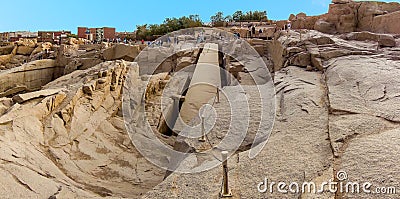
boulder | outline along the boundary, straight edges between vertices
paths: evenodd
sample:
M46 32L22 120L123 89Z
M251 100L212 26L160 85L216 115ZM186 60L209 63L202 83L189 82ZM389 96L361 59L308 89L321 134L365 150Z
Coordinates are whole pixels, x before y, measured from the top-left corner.
M42 90L34 92L22 94L15 95L12 99L14 103L21 103L37 98L45 97L53 95L58 93L62 91L62 89L44 89L46 90Z
M10 54L8 55L0 55L0 65L5 65L10 62L13 56L14 55Z
M395 2L390 2L390 3L375 1L369 2L364 2L357 6L358 20L357 27L359 31L370 31L380 33L393 33L391 34L399 33L399 22L398 24L399 17L399 13L395 13L400 11L400 4Z
M317 20L314 26L314 29L323 33L332 34L334 34L336 32L335 25L326 21L322 19L318 19L320 20Z
M379 33L383 33L400 34L400 11L396 11L398 12L395 12L383 15L377 16L373 18L372 27L372 31L375 32Z
M19 39L21 40L14 42L19 46L25 46L33 48L37 47L37 40L35 39Z
M59 69L54 66L54 60L45 59L43 60L39 60L27 63L15 68L0 73L0 92L3 92L15 87L18 85L22 87L26 87L28 90L32 91L40 89L44 85L48 83L58 77L57 74Z
M307 40L314 44L319 45L323 45L332 44L336 43L329 37L325 36L322 36L318 37L314 37Z
M308 16L304 13L302 11L300 14L299 12L296 16L296 19L305 18Z
M8 46L0 47L0 56L2 55L6 55L11 54L13 50L15 47L14 45L10 45Z
M396 46L396 42L393 36L391 35L386 34L383 34L379 35L379 40L378 42L380 46L385 47L394 47Z
M311 64L311 58L310 53L306 52L302 52L297 54L290 60L290 64L293 65L297 66L306 67Z
M80 58L79 60L82 64L82 66L78 68L81 70L85 70L97 65L98 64L102 62L103 61L97 58Z
M294 20L296 16L294 14L290 14L289 18L289 22L290 21Z
M44 42L46 43L43 43L40 45L44 51L46 49L50 51L52 49L53 45L49 42Z
M378 42L380 46L385 47L392 47L396 46L396 42L395 39L392 35L386 34L378 34L365 31L361 32L356 32L350 33L346 35L342 36L342 38L348 40L367 41L373 41Z
M95 66L103 61L102 60L95 58L74 58L65 66L64 71L64 75L71 73L76 70L85 70L94 66Z
M35 48L30 55L32 56L30 57L33 57L38 54L42 52L43 52L43 48L40 46L39 46Z
M265 52L264 45L254 45L253 47L257 52L261 57L264 53Z
M5 65L8 69L17 67L22 65L22 64L27 62L29 57L24 55L16 55L14 56L13 56L9 62Z
M330 4L328 14L326 14L326 21L330 23L335 25L336 31L340 33L344 33L353 32L356 28L356 24L357 18L354 7L350 4Z
M324 69L321 58L316 57L312 55L311 58L311 63L313 67L319 69L317 70L323 71Z
M134 46L122 44L118 44L114 46L103 51L103 58L108 61L120 59L123 59L127 61L134 61L140 52L140 49L138 45L134 45Z
M276 31L276 26L272 27L265 28L263 29L263 33L261 33L261 36L264 37L269 38L273 38Z
M24 55L28 56L32 54L32 53L35 49L35 47L25 46L18 46L17 53L19 55Z
M195 60L194 60L190 57L179 57L177 60L177 65L175 71L178 71L184 68L193 64L194 64Z
M65 66L63 74L65 74L63 75L69 74L73 72L79 68L77 67L79 67L83 64L81 63L80 62L76 60L73 60L71 61Z
M94 84L86 84L84 85L83 85L82 89L83 93L88 95L91 96L92 96L93 92L95 88L93 85Z
M50 52L52 49L53 45L51 43L47 42L43 43L41 43L38 45L39 46L35 48L31 54L31 56L33 56L39 53L46 51Z
M358 30L361 31L372 31L372 27L373 21L375 16L382 15L384 12L381 10L376 2L367 2L360 4L360 5L357 11L358 11Z
M7 90L1 93L0 92L0 97L5 97L10 96L23 92L27 90L27 87L25 86L16 86L18 85L14 86Z
M377 35L377 34L365 31L361 32L355 32L347 34L344 38L348 40L366 41L378 41L379 39L379 35Z
M303 13L299 13L293 21L292 19L292 29L306 29L310 30L314 29L314 28L316 21L321 17L319 16L305 16L305 14Z
M292 47L289 47L285 49L285 54L287 55L299 53L305 51L304 49L296 46Z

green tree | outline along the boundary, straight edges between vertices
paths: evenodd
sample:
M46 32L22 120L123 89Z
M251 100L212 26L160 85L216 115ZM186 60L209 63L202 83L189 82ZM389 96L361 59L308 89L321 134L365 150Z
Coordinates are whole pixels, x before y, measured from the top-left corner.
M233 17L230 15L227 16L223 19L227 22L232 22L233 21Z
M154 36L159 36L164 35L171 32L186 28L200 27L203 26L203 23L199 16L200 15L188 15L190 16L185 16L178 18L166 18L162 24L139 25L137 28L136 35L138 39L143 39L150 40L154 39Z
M150 35L150 31L147 28L147 24L143 24L145 25L139 25L137 26L136 37L139 39L148 39L146 38Z
M243 12L241 11L236 11L232 16L233 21L237 21L235 22L241 21L241 20L243 16Z
M268 20L267 16L267 12L265 11L249 11L244 14L243 13L242 11L236 11L232 16L233 21L237 22L246 21L266 21Z
M224 22L225 22L223 14L223 12L217 12L215 15L210 17L211 21L213 26L220 27L218 26L223 26Z

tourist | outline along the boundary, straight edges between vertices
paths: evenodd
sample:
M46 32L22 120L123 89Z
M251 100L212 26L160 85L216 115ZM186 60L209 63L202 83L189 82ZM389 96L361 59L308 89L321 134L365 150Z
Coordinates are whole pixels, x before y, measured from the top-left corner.
M234 34L235 39L239 39L238 33L236 31Z

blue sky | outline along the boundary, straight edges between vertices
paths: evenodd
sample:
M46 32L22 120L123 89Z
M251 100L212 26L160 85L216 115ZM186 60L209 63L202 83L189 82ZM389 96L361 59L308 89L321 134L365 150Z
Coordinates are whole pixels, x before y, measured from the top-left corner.
M295 13L304 12L308 15L316 15L326 13L331 0L222 0L158 0L138 1L134 0L128 1L121 0L105 1L99 0L95 1L91 0L71 0L65 1L61 0L57 1L44 0L38 1L19 0L17 1L4 1L1 3L2 11L1 10L2 19L0 23L0 32L8 31L23 30L37 31L38 30L70 30L75 33L78 26L101 27L105 26L116 27L118 31L132 31L136 29L136 25L141 24L145 24L162 23L166 17L175 17L186 16L190 14L199 14L204 21L209 21L209 17L218 11L222 11L226 15L231 14L238 10L246 11L253 10L266 10L270 19L287 19L291 13ZM390 0L398 3L400 0Z

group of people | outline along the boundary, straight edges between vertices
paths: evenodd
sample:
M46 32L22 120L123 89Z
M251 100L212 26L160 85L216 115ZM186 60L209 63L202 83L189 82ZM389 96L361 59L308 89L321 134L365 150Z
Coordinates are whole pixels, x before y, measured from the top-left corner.
M240 33L236 32L233 33L235 37L235 39L237 39L241 38L241 37Z
M256 28L257 27L253 25L249 25L249 35L250 37L254 37L258 34L256 33L261 34L263 33L263 30L260 28L257 32Z
M205 39L204 32L201 31L197 37L197 43L201 43L205 42Z

